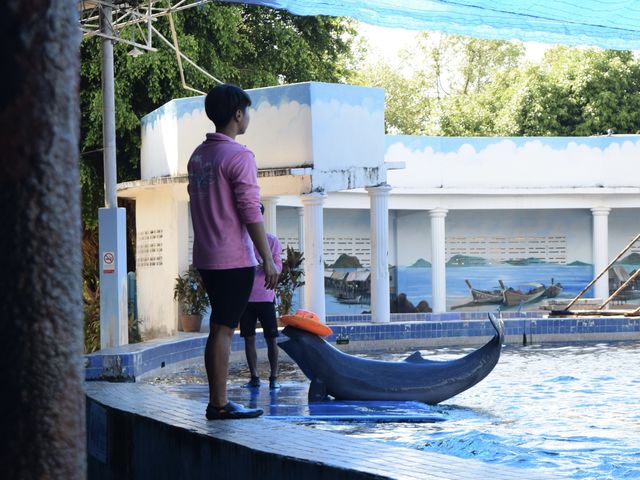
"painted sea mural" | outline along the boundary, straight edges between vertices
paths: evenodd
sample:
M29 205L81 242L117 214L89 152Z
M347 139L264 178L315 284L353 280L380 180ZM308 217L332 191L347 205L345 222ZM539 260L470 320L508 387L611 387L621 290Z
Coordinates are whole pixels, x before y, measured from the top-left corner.
M561 291L552 297L556 299L571 299L592 279L593 267L587 264L565 265L553 265L538 264L525 266L503 265L457 267L451 266L446 267L447 311L457 311L527 310L536 309L549 297L543 294L531 300L525 300L507 306L502 298L500 281L508 289L519 290L525 293L542 285L545 290L553 284L560 285ZM395 286L397 295L404 294L412 306L417 308L420 303L424 301L431 305L431 267L400 267L396 269L398 282ZM344 301L335 289L328 288L326 296L327 314L357 314L370 310L368 294L357 297L359 301ZM467 280L477 289L499 292L499 300L494 302L474 302ZM590 290L584 297L592 297Z
M387 136L385 161L404 162L407 168L388 171L388 183L393 187L389 204L389 262L392 278L391 295L398 299L403 293L414 308L423 301L431 305L431 208L445 208L446 310L476 311L502 309L534 310L550 299L560 300L574 298L594 276L593 258L594 210L603 199L576 196L574 204L567 202L569 188L615 188L627 185L627 178L615 176L610 165L630 171L637 169L637 154L640 144L637 137L444 138ZM352 199L345 196L324 210L324 255L329 277L334 273L333 263L342 254L354 255L366 272L370 261L370 241L369 200L354 192ZM638 208L612 206L608 216L608 258L614 258L626 244L640 232L640 212ZM370 309L366 295L361 293L341 298L339 289L327 288L326 313L359 313ZM284 207L278 218L278 232L288 243L297 242L298 213ZM640 266L637 258L627 256L609 281L611 291ZM628 253L640 257L640 245L635 245ZM624 301L640 303L633 292ZM501 300L503 290L507 292L508 300ZM585 298L593 298L593 292L587 292Z
M590 212L540 210L527 212L526 218L512 211L490 212L453 212L447 216L447 265L446 269L447 311L537 310L550 298L547 293L506 306L503 301L473 303L474 298L467 281L474 289L500 293L502 287L525 293L543 286L546 291L552 284L560 287L551 299L560 301L573 298L590 282L594 274L591 262L591 225ZM326 307L327 314L359 314L370 310L369 295L366 284L370 260L369 225L368 212L364 210L326 209L325 216ZM397 233L391 235L390 253L391 295L397 299L400 294L405 294L408 308L417 308L422 301L432 304L431 291L430 236L428 212L398 211L391 214ZM614 257L637 233L640 211L630 210L613 212L610 219L610 258ZM640 245L636 245L616 266L611 274L610 291L614 290L640 267ZM297 210L281 208L278 217L282 243L297 247ZM635 285L621 300L633 304L640 304L640 285ZM479 253L484 251L493 252L493 257ZM584 297L593 298L590 290Z
M524 299L512 305L506 305L500 293L504 287L527 293L542 286L545 290L553 284L560 285L562 290L553 298L573 298L593 277L593 267L588 264L564 265L541 264L525 265L504 265L464 266L450 266L446 267L447 310L478 311L513 309L537 309L540 303L549 298L544 293L530 300ZM430 302L431 288L431 268L401 268L398 277L398 291L406 293L409 300L413 303L425 298ZM498 292L499 301L474 301L470 288L465 281L469 281L474 288L491 292ZM585 296L592 297L591 291Z

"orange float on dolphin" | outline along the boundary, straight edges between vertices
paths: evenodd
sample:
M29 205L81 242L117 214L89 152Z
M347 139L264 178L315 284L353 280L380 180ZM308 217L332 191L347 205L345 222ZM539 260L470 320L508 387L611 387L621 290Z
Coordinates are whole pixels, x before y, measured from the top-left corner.
M293 315L285 315L280 318L281 322L286 325L301 329L320 336L330 336L333 332L331 328L321 322L319 317L316 313L309 311L300 309Z

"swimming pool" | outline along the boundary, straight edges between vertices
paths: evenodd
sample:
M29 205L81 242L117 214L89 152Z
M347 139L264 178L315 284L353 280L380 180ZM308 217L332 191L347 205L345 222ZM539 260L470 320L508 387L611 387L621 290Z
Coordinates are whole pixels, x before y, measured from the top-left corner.
M378 404L362 402L337 402L308 406L306 399L307 381L293 365L283 365L281 392L270 393L265 387L254 392L239 387L246 377L244 369L233 369L230 398L266 408L264 413L280 420L287 419L312 427L464 458L473 458L514 467L534 468L563 474L578 479L640 479L640 412L638 398L640 391L640 345L628 343L600 343L560 346L506 347L496 368L486 379L471 389L437 406L427 406L413 402ZM184 371L174 379L154 381L171 393L206 401L207 390L201 368ZM445 360L461 356L472 349L441 349L422 350L423 356ZM394 422L387 417L398 415L418 421ZM389 360L400 360L407 354L393 354L382 357ZM368 415L380 417L374 421L352 421ZM349 421L335 421L342 415Z

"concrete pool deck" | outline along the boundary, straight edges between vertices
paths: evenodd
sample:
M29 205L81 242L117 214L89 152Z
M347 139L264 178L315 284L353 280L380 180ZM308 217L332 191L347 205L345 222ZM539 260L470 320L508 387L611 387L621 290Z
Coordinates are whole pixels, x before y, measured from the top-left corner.
M530 480L559 478L549 472L504 467L496 464L432 453L381 442L350 437L336 433L323 431L263 417L251 420L207 421L204 417L205 405L201 402L172 396L156 386L136 383L87 382L88 478L125 480L131 478L142 479L181 478L252 479L336 479L459 480L478 479L511 480L515 478L526 478Z

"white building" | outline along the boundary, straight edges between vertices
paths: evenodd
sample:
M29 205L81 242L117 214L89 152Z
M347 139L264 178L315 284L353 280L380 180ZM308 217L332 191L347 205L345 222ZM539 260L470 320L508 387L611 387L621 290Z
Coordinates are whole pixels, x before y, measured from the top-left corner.
M371 306L353 306L372 311L373 321L389 321L389 265L397 267L398 291L405 291L411 300L428 299L436 313L463 302L466 287L461 279L470 277L479 288L492 288L499 278L512 285L526 278L540 282L552 276L563 281L567 294L579 289L640 231L640 136L561 138L453 138L384 136L383 92L378 89L314 83L250 90L253 103L249 131L237 139L256 152L267 230L275 231L285 244L304 247L306 279L305 306L322 314L336 306L324 293L324 263L330 264L342 253L353 255L372 271ZM213 127L204 113L203 96L172 101L142 119L141 180L119 185L119 195L136 200L138 309L146 336L172 334L178 327L177 305L173 302L172 290L175 277L189 266L192 240L188 210L186 164L193 149ZM606 277L595 286L595 297L606 297L608 288ZM431 268L408 268L420 259Z

